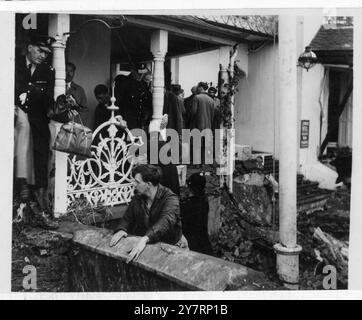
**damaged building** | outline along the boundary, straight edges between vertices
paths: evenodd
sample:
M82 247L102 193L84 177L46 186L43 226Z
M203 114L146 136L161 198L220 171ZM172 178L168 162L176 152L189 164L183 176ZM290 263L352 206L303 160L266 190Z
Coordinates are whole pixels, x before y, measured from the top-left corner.
M43 33L55 38L51 63L55 70L54 98L64 93L66 60L76 64L75 82L84 87L89 113L85 125L91 128L95 121L94 114L97 103L93 90L97 84L103 84L112 90L113 80L120 75L128 75L136 65L143 65L152 75L152 119L149 127L159 127L163 114L165 85L181 84L187 98L194 85L203 80L222 90L221 78L232 93L222 128L231 129L232 135L224 151L224 157L232 172L221 177L217 175L215 166L203 166L207 182L206 187L210 205L208 228L216 258L191 252L185 253L164 244L149 246L137 264L127 267L124 262L129 244L125 242L117 252L107 246L110 230L93 226L112 226L112 221L122 216L133 193L130 172L118 158L117 167L108 166L110 175L105 179L87 164L65 153L55 151L51 160L49 196L52 200L54 214L59 220L71 215L69 210L92 218L76 217L79 223L65 221L58 232L71 249L60 253L53 238L39 243L33 235L19 237L30 246L39 247L40 255L48 259L53 255L69 255L71 289L81 291L219 290L245 290L276 289L285 286L289 288L320 288L320 267L333 263L339 271L339 288L347 287L350 171L352 155L352 137L353 23L348 18L329 21L321 15L305 16L243 16L80 14L43 14L36 14L37 28ZM22 26L27 14L16 14L16 54L21 54L27 33ZM188 176L201 168L182 164L179 169L181 188ZM62 124L50 121L51 137L55 138ZM111 140L121 133L115 128L109 131ZM311 51L311 58L307 67L299 57L307 57ZM126 131L132 144L137 143L134 135ZM182 271L194 269L193 276ZM79 198L85 201L79 210ZM105 204L99 212L95 208ZM64 239L72 239L72 246ZM113 128L113 119L107 126Z

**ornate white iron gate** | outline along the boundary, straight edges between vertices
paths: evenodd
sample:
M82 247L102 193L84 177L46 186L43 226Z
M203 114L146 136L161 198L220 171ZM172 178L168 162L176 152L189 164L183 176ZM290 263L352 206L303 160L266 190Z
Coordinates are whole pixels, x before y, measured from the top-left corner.
M90 204L94 206L98 204L112 206L130 202L133 192L133 179L131 174L134 163L134 155L130 153L130 146L134 145L141 146L143 142L141 137L134 137L128 128L126 123L121 116L115 116L113 112L119 109L114 104L115 100L114 93L111 99L112 103L108 108L111 112L111 118L96 129L92 137L93 142L92 147L92 157L84 160L76 156L72 155L68 156L67 197L67 205L69 206L76 198L85 197Z

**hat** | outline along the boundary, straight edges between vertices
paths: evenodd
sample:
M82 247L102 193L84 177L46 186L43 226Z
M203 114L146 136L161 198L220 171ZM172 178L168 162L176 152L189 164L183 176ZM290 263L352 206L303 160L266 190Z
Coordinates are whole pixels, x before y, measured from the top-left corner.
M204 89L202 90L207 90L208 88L208 86L207 82L199 82L198 85L198 87L202 87Z
M171 91L175 94L177 95L180 94L182 89L181 90L181 85L177 84L172 84L171 87Z
M46 36L35 34L30 35L29 44L37 46L43 50L49 53L51 52L51 44L56 41L55 40L54 38L47 36Z
M187 184L190 189L195 193L199 195L204 193L206 184L206 180L202 173L193 173L187 180Z

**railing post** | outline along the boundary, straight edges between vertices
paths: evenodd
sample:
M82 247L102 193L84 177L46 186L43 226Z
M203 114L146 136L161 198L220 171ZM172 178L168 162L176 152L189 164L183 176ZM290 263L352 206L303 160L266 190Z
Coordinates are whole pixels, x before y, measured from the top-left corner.
M49 17L49 35L56 39L52 46L53 48L53 59L52 64L55 70L55 76L54 99L58 96L65 93L65 52L67 36L63 35L69 31L69 14L51 14ZM53 155L50 168L54 167L55 171L54 184L50 183L50 193L54 192L54 201L53 208L54 216L57 217L66 213L67 207L67 160L68 154L52 150ZM49 125L51 135L50 148L52 149L54 142L62 124L52 120Z
M153 113L152 120L149 127L149 132L155 131L159 131L160 124L163 113L164 93L164 66L165 56L167 52L168 46L168 32L163 30L155 30L151 35L151 51L153 55L154 59L153 84L153 99L152 97L153 105Z

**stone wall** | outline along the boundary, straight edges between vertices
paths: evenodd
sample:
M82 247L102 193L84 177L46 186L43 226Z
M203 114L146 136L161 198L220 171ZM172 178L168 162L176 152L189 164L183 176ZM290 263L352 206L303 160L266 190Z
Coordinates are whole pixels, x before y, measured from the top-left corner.
M253 270L237 264L213 257L182 249L162 243L148 245L136 261L126 264L127 255L133 245L137 241L137 237L131 237L124 239L115 247L108 247L111 235L108 230L93 228L92 229L77 231L73 239L74 245L70 254L70 267L71 291L78 291L186 291L190 290L195 291L202 290L213 291L236 290L252 290L265 289L263 285L268 282L262 273Z

